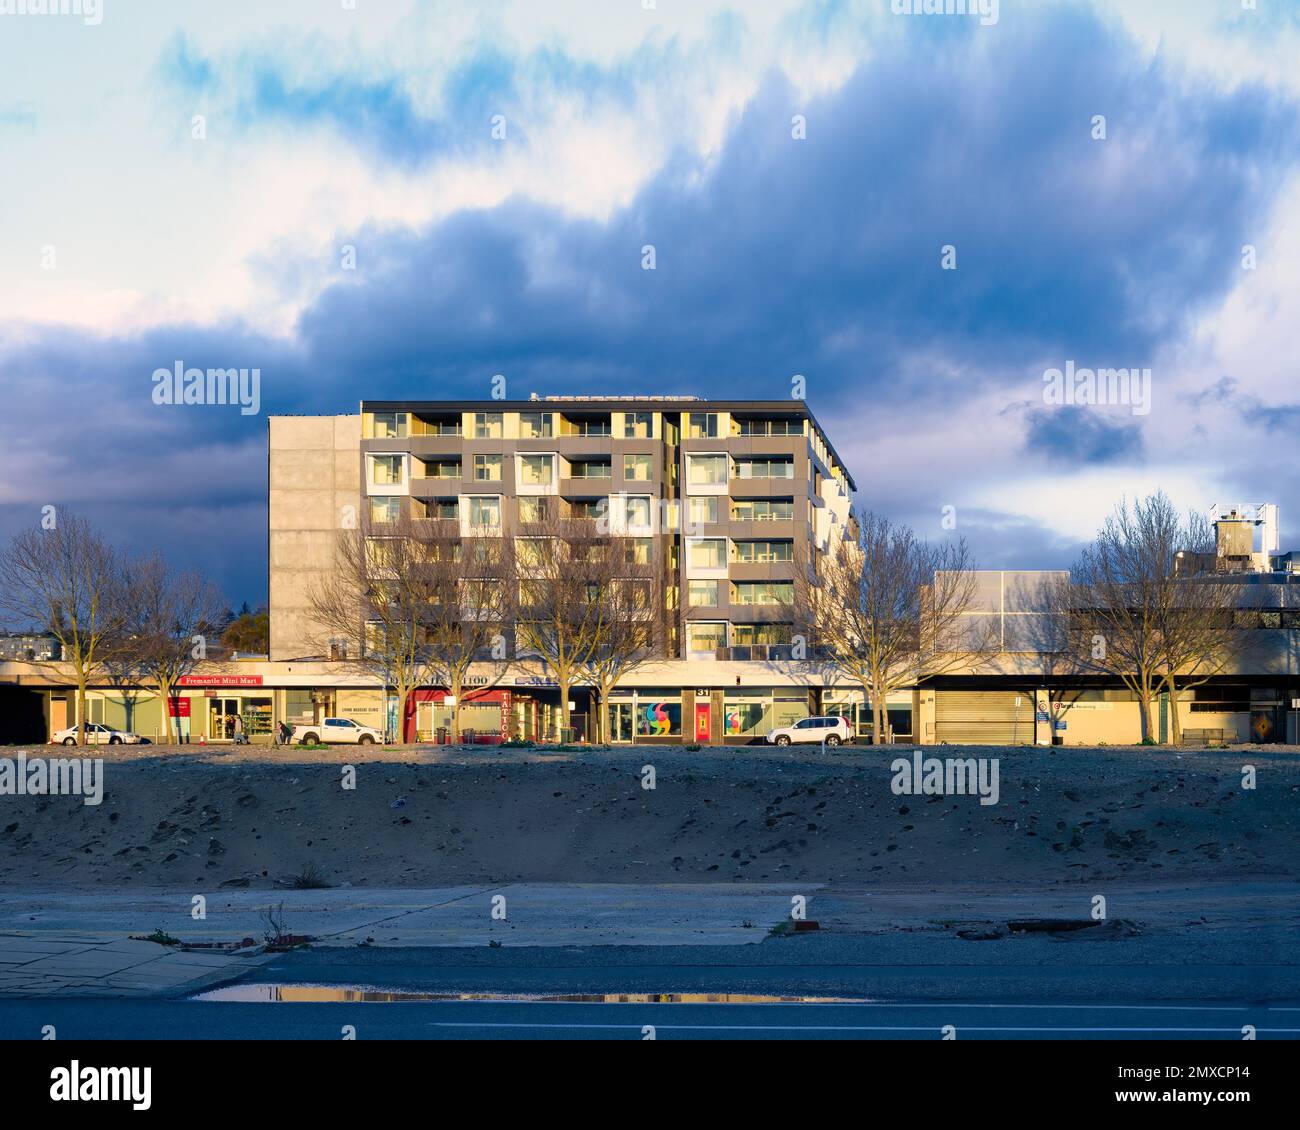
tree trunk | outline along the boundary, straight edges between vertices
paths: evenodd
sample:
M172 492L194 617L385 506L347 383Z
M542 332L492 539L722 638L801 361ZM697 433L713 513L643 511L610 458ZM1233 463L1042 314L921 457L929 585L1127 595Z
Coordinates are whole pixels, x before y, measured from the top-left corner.
M88 721L86 717L86 695L87 675L79 670L77 678L77 730L76 735L78 748L88 743Z
M1173 746L1181 746L1181 724L1178 707L1178 693L1176 679L1172 675L1168 681L1168 688L1170 716L1170 741Z
M569 697L570 680L568 676L557 678L560 696L560 707L558 731L556 737L557 742L562 742L566 740L563 734L570 728Z
M1149 688L1143 687L1139 692L1139 700L1141 740L1145 742L1149 739L1153 739L1152 729L1151 708L1152 697Z
M460 714L462 703L462 679L457 673L453 672L448 675L448 690L454 700L451 712L451 727L450 740L451 744L459 744L461 735Z
M873 716L873 745L888 744L888 737L885 731L884 721L886 714L882 706L879 695L873 693L871 697Z
M172 690L170 681L159 678L159 689L162 700L162 706L165 738L167 744L175 744L173 731L174 727L171 711L171 704Z
M394 687L397 698L396 721L396 732L394 736L396 744L405 744L407 739L407 719L406 714L407 703L410 693L410 687L403 683Z

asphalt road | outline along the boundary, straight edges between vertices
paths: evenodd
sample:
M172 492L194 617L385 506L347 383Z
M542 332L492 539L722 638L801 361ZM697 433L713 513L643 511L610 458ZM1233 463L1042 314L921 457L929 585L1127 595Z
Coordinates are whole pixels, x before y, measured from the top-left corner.
M1241 1040L1243 1025L1255 1025L1258 1040L1295 1039L1300 1033L1300 1009L1242 1005L909 1004L899 1003L813 1004L598 1004L530 1002L294 1003L271 1004L120 1000L45 1000L0 1003L0 1039L40 1039L43 1027L53 1024L59 1040L236 1039L340 1040L350 1025L357 1039L541 1039L625 1040L658 1039L840 1039L941 1040L948 1025L958 1040L1034 1039Z

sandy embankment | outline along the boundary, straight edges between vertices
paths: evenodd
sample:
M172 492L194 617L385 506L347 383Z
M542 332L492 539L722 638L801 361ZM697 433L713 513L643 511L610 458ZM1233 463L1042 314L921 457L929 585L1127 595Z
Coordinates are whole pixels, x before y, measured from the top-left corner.
M524 881L571 882L826 881L851 884L1066 883L1088 880L1243 879L1295 875L1300 861L1300 751L1275 746L1206 752L1129 748L1055 750L928 747L926 756L1000 758L1000 803L986 806L969 796L897 796L890 789L889 760L912 749L803 750L639 748L549 756L518 750L449 751L426 748L309 752L185 747L87 751L106 758L104 803L89 807L76 797L0 797L0 885L31 888L94 887L272 888L312 869L329 885L388 887ZM1242 789L1242 765L1257 766L1257 789ZM343 764L356 765L356 789L341 788ZM641 788L641 769L655 766L656 789ZM27 750L32 757L67 753L47 748Z

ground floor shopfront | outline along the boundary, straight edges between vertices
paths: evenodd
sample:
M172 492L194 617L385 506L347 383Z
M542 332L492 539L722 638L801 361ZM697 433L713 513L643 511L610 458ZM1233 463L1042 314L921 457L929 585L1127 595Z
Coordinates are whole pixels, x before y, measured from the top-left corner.
M793 681L786 673L761 664L690 665L690 680L672 679L673 665L638 674L601 704L586 686L570 688L567 731L558 686L543 676L513 672L474 676L462 693L458 710L445 688L419 688L401 712L393 693L359 684L354 674L326 664L240 664L241 671L198 672L187 677L165 705L151 688L96 685L87 692L87 721L165 742L168 715L179 740L195 744L232 742L240 731L251 743L271 743L278 725L319 725L324 717L343 716L407 742L447 742L458 723L462 740L488 744L511 740L659 744L740 745L762 742L769 731L817 713L846 717L859 741L872 741L872 712L860 689ZM948 676L928 686L891 695L886 707L890 735L895 742L1000 745L1034 744L1083 745L1134 743L1141 737L1137 699L1121 686L1040 686L1035 679ZM1187 740L1276 742L1300 740L1300 684L1239 680L1214 682L1184 691L1177 706L1178 729ZM44 718L46 737L75 723L75 689L56 683L38 685L19 680ZM1159 695L1153 705L1154 737L1173 740L1175 705ZM0 682L13 691L14 683L0 670Z

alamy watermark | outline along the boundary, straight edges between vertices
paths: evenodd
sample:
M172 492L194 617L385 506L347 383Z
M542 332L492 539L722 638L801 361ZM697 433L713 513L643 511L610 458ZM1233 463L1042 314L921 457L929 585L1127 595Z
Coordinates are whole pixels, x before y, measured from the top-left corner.
M999 0L891 0L891 10L896 15L953 15L978 17L981 26L992 26L997 24L999 19Z
M8 15L45 16L80 16L86 26L99 26L103 20L103 0L0 0L0 16Z
M25 753L19 753L16 758L0 758L0 796L82 795L84 805L98 806L103 800L103 774L104 760L100 758L28 758Z
M979 795L980 805L997 805L1000 793L999 776L1000 761L996 758L927 758L917 749L910 760L901 757L894 760L890 767L892 773L891 790L895 795Z
M186 368L179 359L171 369L159 368L152 375L153 382L152 401L159 405L238 405L242 415L256 415L260 410L260 368L246 369Z
M1132 416L1145 416L1151 411L1151 368L1109 368L1095 369L1076 367L1074 360L1067 360L1065 368L1049 368L1043 372L1043 402L1049 405L1122 405L1130 407Z

